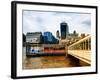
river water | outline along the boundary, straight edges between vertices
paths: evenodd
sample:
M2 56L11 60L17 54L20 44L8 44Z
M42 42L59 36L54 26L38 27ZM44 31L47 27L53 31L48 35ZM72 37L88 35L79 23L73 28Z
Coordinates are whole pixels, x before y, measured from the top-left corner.
M22 60L23 64L22 62L23 69L36 69L51 68L57 68L72 67L76 67L89 66L89 65L71 56L70 55L66 57L67 56L48 56L34 57L26 57L26 52L24 51L26 51L24 47L23 49L23 56Z

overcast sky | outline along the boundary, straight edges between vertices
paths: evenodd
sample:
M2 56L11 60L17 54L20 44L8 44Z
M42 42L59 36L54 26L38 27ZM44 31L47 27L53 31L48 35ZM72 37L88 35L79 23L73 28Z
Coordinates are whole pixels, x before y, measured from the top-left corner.
M23 33L26 34L28 32L39 32L41 31L42 33L47 31L52 32L52 33L55 37L56 33L57 30L61 31L60 30L60 23L62 22L66 22L68 24L69 28L69 32L72 33L74 29L75 30L76 30L77 33L89 33L90 35L91 29L91 14L87 13L89 14L83 13L79 13L63 12L50 12L36 11L32 11L24 10L23 13Z

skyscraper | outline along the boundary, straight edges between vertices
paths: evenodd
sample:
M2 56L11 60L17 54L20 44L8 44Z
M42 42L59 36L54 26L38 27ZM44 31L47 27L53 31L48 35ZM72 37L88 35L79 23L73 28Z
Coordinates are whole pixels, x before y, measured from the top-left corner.
M59 30L57 30L56 33L57 40L58 39L60 38Z
M62 22L60 25L61 35L61 39L66 39L66 37L67 37L69 33L68 24L66 22Z

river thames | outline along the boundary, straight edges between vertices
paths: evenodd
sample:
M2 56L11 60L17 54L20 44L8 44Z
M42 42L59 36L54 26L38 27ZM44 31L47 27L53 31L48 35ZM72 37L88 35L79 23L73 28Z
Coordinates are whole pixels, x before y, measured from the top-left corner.
M25 69L37 69L52 68L57 68L72 67L79 67L86 66L90 66L90 65L84 62L80 61L80 60L75 58L71 56L70 55L66 57L67 56L47 56L33 57L26 57L25 50L26 49L23 49L23 53L22 64L22 68Z

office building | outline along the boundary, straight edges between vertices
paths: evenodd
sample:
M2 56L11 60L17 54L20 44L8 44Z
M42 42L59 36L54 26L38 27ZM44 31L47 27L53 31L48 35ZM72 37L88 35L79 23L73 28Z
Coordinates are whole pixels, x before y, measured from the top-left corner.
M66 22L62 22L60 25L61 35L61 39L66 39L67 35L68 37L69 31L68 24Z
M28 32L26 35L26 42L33 43L41 43L42 39L42 32L30 32L32 33Z
M57 39L53 36L51 32L44 32L43 38L44 44L55 44L59 43L58 39Z
M56 38L59 39L60 39L60 34L58 29L56 32Z

